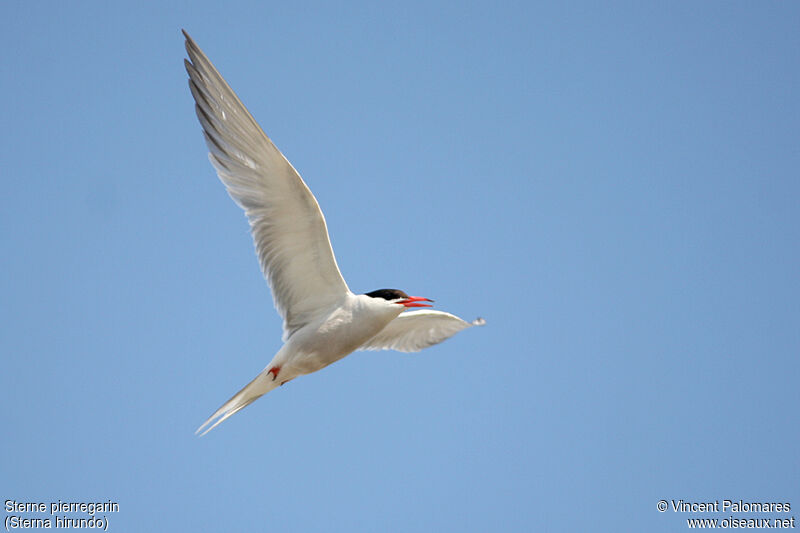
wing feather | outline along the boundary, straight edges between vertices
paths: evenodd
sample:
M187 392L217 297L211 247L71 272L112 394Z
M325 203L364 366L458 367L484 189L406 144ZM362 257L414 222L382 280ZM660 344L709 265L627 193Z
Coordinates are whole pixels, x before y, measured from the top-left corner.
M390 349L405 352L415 352L439 343L451 337L457 333L472 326L480 326L485 324L485 320L481 318L469 322L449 313L433 310L404 311L379 333L361 346L359 350L386 350Z
M275 306L284 321L284 341L305 324L316 310L335 303L349 291L336 262L330 242L324 217L315 198L296 170L274 145L213 65L188 34L184 32L189 60L185 60L191 92L196 104L196 113L203 130L211 162L231 197L244 210L249 222L261 269L271 289Z

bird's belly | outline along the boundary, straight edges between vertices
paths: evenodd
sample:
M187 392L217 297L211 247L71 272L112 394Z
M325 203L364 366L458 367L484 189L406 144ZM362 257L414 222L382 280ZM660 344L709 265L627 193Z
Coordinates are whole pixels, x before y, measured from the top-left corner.
M371 317L367 320L353 320L352 316L346 314L342 316L332 316L319 323L310 325L295 333L290 340L294 354L286 364L297 374L308 374L324 368L351 353L382 330L395 316Z

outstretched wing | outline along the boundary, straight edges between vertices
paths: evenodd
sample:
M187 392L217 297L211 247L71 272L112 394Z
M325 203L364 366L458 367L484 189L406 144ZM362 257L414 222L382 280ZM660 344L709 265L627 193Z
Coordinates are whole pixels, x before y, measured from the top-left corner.
M361 346L359 350L378 350L391 349L403 352L415 352L439 343L451 337L460 331L473 326L480 326L485 324L485 320L481 318L469 322L449 313L433 310L404 311L379 333Z
M184 31L189 61L185 61L191 92L196 103L196 113L202 126L209 151L209 158L234 201L243 208L248 219L262 271L271 288L275 307L284 320L284 341L308 321L316 310L333 304L349 291L339 270L331 247L324 217L315 198L296 170L273 144L213 65L188 34Z

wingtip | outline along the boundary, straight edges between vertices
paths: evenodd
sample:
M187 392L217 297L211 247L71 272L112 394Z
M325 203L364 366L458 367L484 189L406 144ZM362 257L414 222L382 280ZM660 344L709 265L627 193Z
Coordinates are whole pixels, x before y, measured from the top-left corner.
M185 39L184 45L187 52L193 60L193 54L201 53L199 47L194 40L188 33L185 29L180 29Z
M473 326L482 326L486 324L486 320L484 318L480 317L477 317L472 323Z

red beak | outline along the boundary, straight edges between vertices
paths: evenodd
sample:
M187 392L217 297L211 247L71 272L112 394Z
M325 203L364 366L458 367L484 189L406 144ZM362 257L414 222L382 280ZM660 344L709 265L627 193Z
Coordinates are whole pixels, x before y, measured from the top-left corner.
M412 296L398 302L396 302L408 308L415 307L434 307L431 305L420 303L421 301L434 302L434 301L427 298L421 297Z

